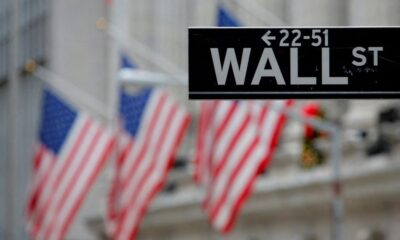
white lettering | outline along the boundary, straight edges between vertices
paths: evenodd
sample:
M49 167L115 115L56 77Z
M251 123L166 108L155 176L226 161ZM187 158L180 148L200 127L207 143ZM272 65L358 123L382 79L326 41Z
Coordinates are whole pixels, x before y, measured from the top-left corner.
M264 48L262 55L256 70L255 74L251 83L253 85L259 85L260 81L262 77L274 77L278 85L285 85L285 82L280 68L277 61L274 53L272 49L270 48ZM265 66L268 61L269 60L271 67L271 69L265 69Z
M223 66L221 66L221 61L219 52L219 48L210 48L215 72L217 80L218 85L225 85L227 78L230 66L232 66L234 76L236 85L244 85L250 53L251 49L249 48L244 48L242 54L240 66L239 66L238 62L234 48L228 48L224 60Z
M316 83L316 77L299 77L298 64L298 48L291 48L290 51L290 72L291 80L290 78L291 85L315 85Z
M362 54L360 53L364 53L366 50L365 48L361 47L355 47L352 52L354 57L358 59L358 61L354 60L352 62L353 65L356 66L364 66L366 64L367 60L367 58Z
M330 74L330 49L326 47L325 47L323 48L322 49L322 84L325 85L347 85L348 83L348 77L331 77Z
M378 53L379 51L383 51L383 47L369 47L368 50L372 52L373 52L373 64L374 66L378 66Z

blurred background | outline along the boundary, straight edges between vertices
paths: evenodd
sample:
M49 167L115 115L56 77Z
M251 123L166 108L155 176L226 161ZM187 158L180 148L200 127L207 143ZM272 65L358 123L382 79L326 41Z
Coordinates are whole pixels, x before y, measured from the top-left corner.
M121 53L128 54L138 68L155 73L161 73L174 79L187 76L188 62L188 26L216 26L218 9L223 6L242 26L395 26L400 24L400 0L184 0L82 0L18 0L18 15L13 15L12 0L0 0L0 239L8 239L10 231L18 239L28 239L25 230L24 209L39 121L41 92L44 82L57 85L59 79L69 83L64 90L78 107L87 110L107 124L115 106L115 83L118 78L119 57ZM254 192L244 208L232 233L223 237L210 226L201 208L201 191L192 183L193 158L199 109L198 102L187 100L187 86L165 86L192 114L193 120L166 186L153 203L140 228L139 239L177 239L314 240L331 239L334 226L332 202L335 192L332 188L332 140L325 134L289 118L270 168L257 180ZM340 175L343 206L343 239L368 240L399 240L400 234L400 100L325 100L321 101L296 101L294 111L336 124L342 130ZM104 224L106 197L111 177L109 163L91 190L67 235L67 239L106 239ZM19 39L17 61L19 80L12 83L12 28L11 17L16 16ZM76 87L96 101L97 105L104 106L100 110L91 104L74 97ZM41 75L30 72L36 63L49 71Z

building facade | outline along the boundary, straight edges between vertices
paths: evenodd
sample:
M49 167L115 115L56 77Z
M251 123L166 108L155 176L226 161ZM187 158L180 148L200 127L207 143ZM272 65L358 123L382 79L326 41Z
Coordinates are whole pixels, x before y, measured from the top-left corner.
M119 52L128 53L139 67L146 70L175 75L187 75L188 60L187 26L215 26L217 9L222 4L245 26L317 26L400 25L400 0L229 0L224 1L206 0L114 0L110 5L98 0L77 1L21 0L20 63L22 68L27 59L34 59L63 79L106 106L114 106L116 74ZM138 239L238 239L259 240L264 239L313 240L331 239L333 226L332 215L332 168L330 160L331 141L327 137L318 143L326 157L326 164L310 169L304 169L299 164L302 152L303 124L290 119L268 173L258 179L253 194L238 217L238 221L232 233L225 236L218 234L209 224L201 208L202 190L193 184L191 177L198 107L198 102L188 102L186 87L169 87L168 91L172 92L189 110L194 117L192 125L182 147L166 188L156 199L142 223ZM395 112L400 108L400 102L396 100L334 101L325 100L320 103L326 111L327 119L341 126L343 130L343 149L342 174L344 210L343 239L368 240L398 240L400 235L400 135L398 118L394 117L389 122L385 117L390 109ZM18 181L18 216L14 231L18 234L18 239L25 239L23 210L39 116L40 91L43 85L42 80L29 76L22 76L19 86L20 116L19 123L21 127L18 137L22 147L19 157L18 169L21 176ZM106 238L103 221L106 207L106 197L111 178L110 163L100 176L85 202L68 234L67 239L93 239ZM7 37L9 33L7 22L7 0L0 0L0 89L0 163L3 167L7 159L7 128L9 120L7 116ZM0 239L6 239L5 230L7 219L5 212L7 205L5 195L0 193ZM0 166L0 192L6 192L7 170ZM95 111L82 104L80 108L88 110L105 122L109 120L106 115ZM124 37L107 32L103 27L105 23L125 34ZM308 101L298 101L294 109L299 109Z

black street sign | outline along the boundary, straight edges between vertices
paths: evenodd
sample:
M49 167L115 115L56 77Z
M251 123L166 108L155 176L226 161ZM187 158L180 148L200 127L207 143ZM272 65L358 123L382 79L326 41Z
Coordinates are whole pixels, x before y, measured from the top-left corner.
M283 99L287 98L298 99L305 99L318 98L322 99L343 98L400 98L400 28L396 27L371 28L367 27L348 27L338 28L321 27L317 28L189 28L189 99Z

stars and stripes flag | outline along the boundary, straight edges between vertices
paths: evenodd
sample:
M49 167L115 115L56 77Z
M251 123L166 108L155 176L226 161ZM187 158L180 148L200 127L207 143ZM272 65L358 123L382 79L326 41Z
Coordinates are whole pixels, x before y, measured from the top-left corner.
M231 230L239 210L250 194L255 180L259 173L264 171L270 161L278 140L285 118L281 113L269 109L272 108L283 108L291 106L292 101L272 101L267 103L223 101L207 101L202 103L197 140L195 164L195 181L204 186L206 190L204 202L204 208L212 224L218 231L225 233Z
M163 91L156 89L145 89L133 95L121 92L120 110L122 127L118 142L119 148L118 160L115 167L116 172L110 196L108 221L112 239L135 239L140 222L154 197L166 181L167 174L173 162L176 153L189 123L189 115L170 97Z
M241 25L239 21L235 18L233 14L226 9L221 3L218 7L217 12L217 26L224 27L232 27L239 26Z
M212 224L218 231L225 233L231 230L240 209L250 194L256 178L260 172L264 171L270 161L276 145L285 117L278 112L270 110L274 108L284 108L290 106L292 101L272 101L268 102L244 101L205 101L201 105L195 160L195 181L204 186L206 190L203 206ZM218 26L238 26L239 22L223 7L219 5L218 14Z
M112 151L114 141L111 132L95 121L86 114L75 109L51 91L46 89L43 94L42 111L40 132L33 164L33 173L27 205L27 216L28 232L33 239L64 239L69 227L73 221L85 197Z
M108 203L107 227L112 239L135 239L140 223L152 200L159 191L166 181L167 176L190 120L189 114L182 108L164 91L157 89L144 89L131 95L121 90L120 101L120 109L121 127L117 142L118 148L117 160L114 167L115 172ZM128 68L132 68L133 64L123 57L122 66Z

